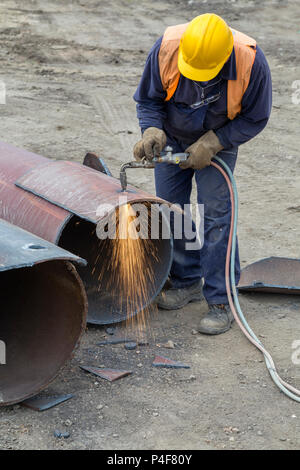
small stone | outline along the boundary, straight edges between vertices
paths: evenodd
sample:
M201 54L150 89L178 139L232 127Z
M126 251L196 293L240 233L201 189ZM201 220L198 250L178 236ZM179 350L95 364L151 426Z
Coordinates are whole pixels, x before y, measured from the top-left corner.
M257 435L262 436L263 434L260 430L259 432L258 430Z
M143 367L143 364L142 363L138 363L137 366L138 367Z
M163 346L170 349L174 349L175 348L175 344L172 340L168 340L168 342Z
M191 332L192 335L197 335L198 334L197 330L193 329Z
M61 438L68 438L70 437L70 433L68 432L62 432L58 430L55 430L54 433L54 437Z
M278 439L281 441L286 441L286 438L282 438L284 437Z
M113 435L114 438L118 438L120 436L117 434L113 434Z
M135 342L128 342L127 344L126 342L124 346L126 350L132 350L136 349L137 345Z
M105 330L107 334L112 335L114 335L115 331L115 328L111 327L107 327Z
M155 417L159 416L159 413L157 412L153 412L153 416Z
M196 376L194 375L190 375L189 380L196 380Z
M100 404L101 405L97 405L96 409L99 410L103 409L104 405Z
M235 441L235 439L232 435L229 439L229 441Z
M141 339L138 341L138 345L141 346L147 346L149 345L149 341L146 339Z
M73 424L71 420L67 419L64 424L67 426L71 426Z

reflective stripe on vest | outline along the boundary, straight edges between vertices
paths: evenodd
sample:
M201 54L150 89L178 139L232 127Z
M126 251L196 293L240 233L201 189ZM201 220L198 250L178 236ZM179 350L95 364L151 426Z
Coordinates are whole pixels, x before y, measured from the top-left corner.
M231 28L234 39L234 46L236 62L236 80L228 80L227 97L227 110L228 118L232 120L241 112L242 100L244 94L248 86L250 79L252 67L255 59L256 49L256 41L250 37L242 33ZM169 101L176 91L180 77L180 73L178 69L178 50L181 37L185 31L189 23L168 27L164 33L158 57L160 76L163 88L167 93L166 101Z

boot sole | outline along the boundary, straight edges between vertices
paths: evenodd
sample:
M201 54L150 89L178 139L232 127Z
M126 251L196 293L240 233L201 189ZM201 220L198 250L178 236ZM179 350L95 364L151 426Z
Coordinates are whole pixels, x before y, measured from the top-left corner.
M165 305L158 302L157 305L160 309L169 310L174 310L179 309L183 307L189 303L194 302L200 301L204 300L204 296L201 294L196 294L196 295L187 299L180 304L178 304L175 306L170 307L168 306L163 306Z
M234 318L230 323L230 325L225 327L221 330L211 329L201 330L201 328L198 328L198 332L202 334L211 335L216 335L224 333L230 330L231 327L234 321Z

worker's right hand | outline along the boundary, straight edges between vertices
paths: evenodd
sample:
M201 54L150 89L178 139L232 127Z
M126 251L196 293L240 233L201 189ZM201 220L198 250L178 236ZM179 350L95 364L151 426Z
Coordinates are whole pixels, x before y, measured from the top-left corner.
M153 157L159 155L166 145L166 140L167 140L165 132L163 130L153 127L149 127L144 131L142 139L136 143L133 150L134 158L138 161L145 157L147 160L151 161Z

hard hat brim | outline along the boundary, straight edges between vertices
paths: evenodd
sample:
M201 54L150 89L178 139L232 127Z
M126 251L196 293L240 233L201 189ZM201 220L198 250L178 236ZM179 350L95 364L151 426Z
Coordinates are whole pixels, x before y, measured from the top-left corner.
M198 69L191 66L184 61L182 52L179 47L178 56L178 68L181 74L187 78L191 80L198 81L207 81L211 80L216 77L228 59L230 54L226 57L224 61L219 64L215 67L210 69Z

